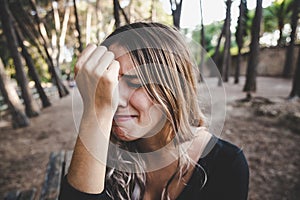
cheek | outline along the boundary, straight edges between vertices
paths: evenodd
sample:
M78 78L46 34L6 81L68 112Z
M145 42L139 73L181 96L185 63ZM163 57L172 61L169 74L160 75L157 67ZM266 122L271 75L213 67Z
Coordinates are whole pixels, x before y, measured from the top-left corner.
M150 98L146 93L146 92L141 89L137 89L132 95L129 101L132 107L134 107L140 114L145 113L147 113L154 104L153 102Z

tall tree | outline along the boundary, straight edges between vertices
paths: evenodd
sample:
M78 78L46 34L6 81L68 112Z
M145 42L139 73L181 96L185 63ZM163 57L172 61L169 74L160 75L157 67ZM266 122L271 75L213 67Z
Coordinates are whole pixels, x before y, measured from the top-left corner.
M257 0L255 15L253 19L251 31L251 39L250 50L246 75L246 80L245 85L243 89L244 92L246 92L247 98L249 100L251 99L252 95L251 93L256 91L256 82L257 68L258 62L259 48L260 29L262 16L262 0Z
M121 23L120 20L119 8L118 4L119 6L119 1L117 0L113 0L113 7L114 13L113 11L115 22L115 28L121 27L120 26Z
M78 48L79 52L82 52L83 48L82 42L81 39L81 31L79 23L79 19L77 10L76 1L77 0L73 0L74 11L75 19L75 24L78 35L78 38L77 36L79 45Z
M120 10L124 18L126 23L129 24L130 22L130 21L126 14L124 10L120 5L119 0L113 0L114 17L115 21L115 28L116 28L120 27L121 23L120 16L120 12L119 14Z
M39 17L37 9L35 3L32 1L34 0L29 0L29 2L33 11L35 12L34 19L37 25L39 33L43 43L43 47L47 57L48 65L49 66L53 82L57 87L60 98L61 98L69 94L69 92L65 86L62 82L59 76L59 72L58 71L57 66L54 66L52 58L49 53L47 45L48 43L46 38L47 36L47 35L42 33L46 31L45 27L41 21ZM44 31L41 30L43 29Z
M23 42L24 41L24 37L18 26L14 20L14 27L16 31L16 35L18 39L19 45L21 48L21 52L25 60L28 67L28 71L29 75L35 83L35 86L36 88L42 103L42 107L45 108L49 106L51 106L51 104L41 84L41 82L38 74L34 65L34 63L31 57L31 56L27 50L27 49Z
M226 3L226 10L225 29L225 41L223 57L222 68L221 72L223 81L226 82L228 82L229 68L231 64L231 56L230 52L231 42L231 33L230 29L231 19L231 10L232 0L227 0Z
M225 33L225 31L226 23L224 23L221 31L217 41L218 41L216 46L215 49L214 53L212 59L213 57L214 62L218 65L216 66L219 66L220 55L220 51L221 43L223 37Z
M291 25L290 41L286 51L286 57L284 67L282 74L283 77L287 78L291 77L291 73L293 64L294 56L294 50L296 35L296 31L298 23L299 14L300 6L300 1L298 0L294 0L293 3L293 9L290 26Z
M28 86L28 80L25 73L20 54L18 50L18 43L16 35L14 30L12 26L13 21L12 21L10 12L8 6L7 1L5 0L1 0L0 3L0 14L2 26L4 34L5 35L7 40L8 48L10 51L12 59L13 57L16 73L16 78L19 86L21 90L22 97L24 101L26 115L29 117L33 117L38 115L39 114L39 110L35 102L32 97L30 90Z
M300 97L300 47L298 53L298 58L296 67L293 79L292 88L292 89L289 96L291 98L296 97Z
M243 38L245 34L245 29L247 17L247 1L245 0L241 0L239 8L240 12L239 13L237 29L235 36L236 37L236 41L238 48L237 63L236 61L235 77L234 82L235 84L239 83L240 70L241 56L241 50L243 46L244 40L243 42Z
M200 62L199 69L200 73L200 77L199 81L201 80L201 76L203 71L204 62L205 40L205 33L203 19L203 13L202 0L200 0L200 12L201 22L200 39L201 49Z
M10 79L5 72L5 69L1 57L0 59L0 91L4 99L4 102L8 105L8 109L12 117L12 123L14 128L16 128L25 127L29 125L29 120L25 114L23 113L22 104L17 93L10 80Z
M173 18L173 25L177 28L179 29L180 27L180 20L181 16L182 4L183 0L170 0L171 9Z

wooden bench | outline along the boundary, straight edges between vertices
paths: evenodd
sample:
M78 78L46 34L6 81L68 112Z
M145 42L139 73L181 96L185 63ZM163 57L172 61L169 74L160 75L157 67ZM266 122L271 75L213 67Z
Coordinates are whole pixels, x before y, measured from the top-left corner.
M72 151L61 151L59 152L52 152L50 155L43 184L42 187L40 196L39 200L57 200L58 198L61 185L63 177L67 173L70 163L72 155ZM29 190L15 190L7 193L5 196L4 200L34 200L36 195L36 190L37 189L33 188Z

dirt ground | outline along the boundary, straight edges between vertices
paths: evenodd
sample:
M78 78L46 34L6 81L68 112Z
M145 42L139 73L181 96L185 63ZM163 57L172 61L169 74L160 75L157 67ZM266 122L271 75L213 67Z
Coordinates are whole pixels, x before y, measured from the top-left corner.
M253 102L245 102L237 101L245 96L242 90L244 79L237 85L232 84L232 80L225 84L225 88L227 97L226 118L221 137L234 143L242 148L247 158L250 169L249 199L254 200L300 200L300 194L300 106L300 100L288 101L284 98L288 96L291 86L291 81L282 79L274 78L258 77L258 89ZM35 187L39 194L49 156L52 151L72 150L76 137L76 131L73 119L72 108L72 96L70 95L62 99L52 98L52 106L42 110L40 116L32 119L29 127L15 130L5 125L5 120L0 118L0 199L8 190L19 189L27 189ZM221 90L215 86L215 91Z

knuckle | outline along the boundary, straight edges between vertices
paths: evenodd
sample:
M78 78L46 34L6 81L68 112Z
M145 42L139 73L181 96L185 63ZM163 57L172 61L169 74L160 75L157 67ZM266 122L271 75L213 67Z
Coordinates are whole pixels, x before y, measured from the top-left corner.
M115 55L114 54L112 51L108 51L104 54L106 54L106 56L112 59L114 59Z
M107 51L107 47L102 45L101 46L97 47L103 51Z

